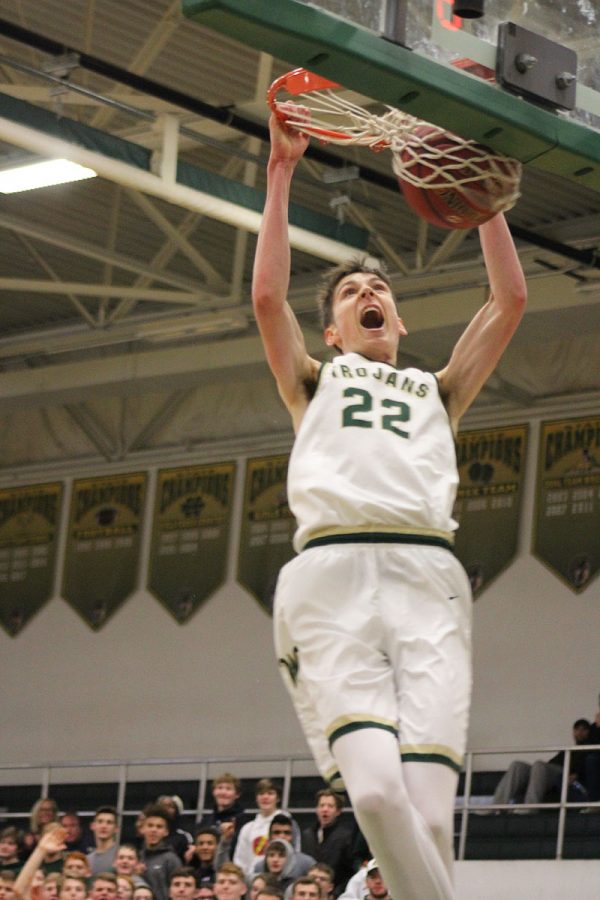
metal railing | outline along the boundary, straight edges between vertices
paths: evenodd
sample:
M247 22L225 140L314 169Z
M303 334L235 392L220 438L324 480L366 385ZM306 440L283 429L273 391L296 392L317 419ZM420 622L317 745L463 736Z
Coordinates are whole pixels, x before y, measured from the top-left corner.
M317 777L318 772L310 756L299 755L247 757L234 756L174 758L152 758L140 760L111 760L61 761L45 764L0 764L0 788L8 786L40 785L40 798L52 795L52 787L70 783L70 779L66 781L53 778L53 773L66 771L77 775L88 784L102 784L106 779L94 778L93 772L116 770L117 796L114 805L120 818L139 814L142 809L126 807L126 792L128 784L143 781L153 782L160 781L161 777L133 777L143 769L164 770L160 775L181 780L198 782L196 806L182 810L184 815L194 815L198 821L202 815L212 809L212 804L207 802L207 790L211 778L209 772L211 767L215 769L213 775L227 767L232 767L237 775L240 767L250 768L249 778L273 777L281 783L281 800L283 808L289 808L291 812L312 812L314 807L288 807L295 767L308 766L307 774ZM0 808L0 818L11 819L29 817L30 809L8 810ZM182 778L179 772L182 768L195 770L195 775ZM82 817L93 816L95 809L78 809ZM18 773L19 777L16 781L11 780L10 773Z
M600 745L573 745L535 750L517 751L513 748L470 751L465 755L464 780L464 801L460 810L460 824L458 838L457 859L464 860L467 844L469 818L472 813L479 813L483 809L487 812L503 812L514 813L544 810L558 810L558 816L555 859L563 859L566 819L568 810L597 809L600 813L600 802L595 802L585 799L581 801L568 801L568 795L571 754L575 752L600 751ZM536 759L564 751L564 757L559 800L555 802L494 804L490 803L482 807L480 803L472 803L472 789L474 769L474 760L479 757L506 755L535 756Z
M459 819L457 851L457 859L465 860L470 816L484 809L489 812L512 812L546 810L558 810L555 859L561 859L563 854L567 813L571 810L592 809L600 811L600 802L582 801L568 801L569 776L571 753L583 751L600 751L600 745L576 745L534 749L500 748L468 751L465 758L463 791L457 801L455 812ZM227 767L243 778L276 777L282 784L282 807L293 813L312 813L315 807L290 804L293 778L318 777L319 773L308 755L299 755L250 757L230 756L168 759L67 761L46 764L0 764L0 788L39 785L41 797L52 796L52 787L70 783L70 779L60 781L55 777L58 772L70 772L88 785L107 783L98 773L116 769L116 777L110 781L117 784L116 809L120 819L137 816L141 809L126 806L127 784L143 782L159 782L162 777L138 777L144 768L176 780L197 781L196 806L184 808L183 815L194 816L197 822L211 807L208 792L211 776ZM503 804L486 803L483 807L472 792L476 773L490 771L480 764L487 757L546 757L560 751L565 753L559 801L534 804L517 803ZM29 817L30 809L7 810L0 807L0 820L21 819ZM94 809L77 809L82 817L93 817ZM193 770L193 776L182 776L181 769Z

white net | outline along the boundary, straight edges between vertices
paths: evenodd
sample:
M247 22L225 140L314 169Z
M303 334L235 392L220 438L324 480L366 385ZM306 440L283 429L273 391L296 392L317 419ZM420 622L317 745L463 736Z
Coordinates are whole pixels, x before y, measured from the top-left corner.
M412 117L390 108L388 113L381 115L372 114L364 108L348 100L339 93L329 90L321 90L301 95L302 106L297 107L293 114L284 116L286 123L300 131L331 143L346 144L351 143L377 150L390 146L390 130L386 125L386 117L391 113L417 121Z
M400 179L422 189L442 190L450 187L457 189L477 207L485 195L485 206L495 213L509 211L520 197L519 187L523 166L516 160L498 153L472 140L468 140L422 121L416 120L408 130L403 122L398 132L393 133L390 142L393 170Z
M392 151L394 173L402 180L418 188L438 191L450 187L458 189L474 201L485 195L487 206L495 212L507 211L518 201L522 167L518 161L498 153L472 140L468 140L389 106L383 114L375 114L349 100L336 90L320 90L294 96L294 101L303 104L294 108L286 104L285 122L292 127L326 142L359 145L377 151L388 148Z

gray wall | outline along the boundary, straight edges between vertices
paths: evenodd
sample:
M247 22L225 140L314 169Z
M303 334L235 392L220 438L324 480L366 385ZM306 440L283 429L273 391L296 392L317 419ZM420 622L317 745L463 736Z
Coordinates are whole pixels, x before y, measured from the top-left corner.
M273 657L270 621L256 602L234 581L235 546L231 548L229 582L211 598L187 626L179 626L154 598L139 590L99 633L93 633L59 597L53 598L16 639L0 633L0 683L2 687L2 720L1 763L195 756L255 756L306 752L306 746L280 679ZM474 690L470 744L472 748L547 747L570 742L570 725L577 716L594 716L600 683L600 577L577 596L529 554L537 425L532 422L527 496L522 521L520 554L513 564L481 596L474 608ZM506 761L487 760L481 767L502 767ZM238 490L237 517L241 498Z

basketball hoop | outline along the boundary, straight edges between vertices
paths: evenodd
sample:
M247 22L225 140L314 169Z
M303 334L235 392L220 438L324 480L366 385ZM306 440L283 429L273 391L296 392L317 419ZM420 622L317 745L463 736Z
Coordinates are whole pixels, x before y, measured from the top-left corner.
M275 114L287 125L327 143L356 144L379 150L390 146L381 128L381 117L372 115L362 107L347 100L339 92L343 90L341 85L301 68L283 74L271 84L267 94L268 103ZM287 95L284 99L300 100L308 111L305 115L300 109L292 116L280 108L280 92Z
M518 161L499 153L473 140L469 140L395 108L386 105L382 114L375 114L346 98L341 85L299 67L281 76L273 82L266 96L271 109L288 126L327 143L364 146L375 152L390 148L393 158L393 168L401 183L426 191L461 190L469 203L476 191L479 208L484 194L489 217L512 208L520 196L519 187L522 167ZM291 100L297 105L287 107L285 101ZM447 224L447 227L466 227Z

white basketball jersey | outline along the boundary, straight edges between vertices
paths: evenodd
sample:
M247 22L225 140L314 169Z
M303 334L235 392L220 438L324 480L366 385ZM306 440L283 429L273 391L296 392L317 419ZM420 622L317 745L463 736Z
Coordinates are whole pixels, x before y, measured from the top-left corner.
M455 446L448 415L441 399L435 375L412 368L397 370L390 365L369 360L357 353L347 353L323 365L314 397L309 404L297 435L288 468L288 502L299 524L293 544L298 553L308 540L328 532L392 531L429 530L451 533L457 526L451 516L458 480Z

